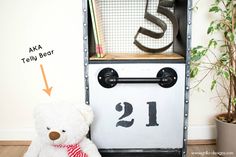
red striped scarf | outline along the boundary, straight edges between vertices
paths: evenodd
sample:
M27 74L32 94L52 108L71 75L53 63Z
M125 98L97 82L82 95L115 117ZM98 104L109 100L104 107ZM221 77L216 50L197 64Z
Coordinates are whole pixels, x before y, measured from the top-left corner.
M61 145L52 145L58 148L66 148L67 150L68 156L71 157L88 157L88 155L82 151L79 145L78 144L70 145L65 145L59 144Z

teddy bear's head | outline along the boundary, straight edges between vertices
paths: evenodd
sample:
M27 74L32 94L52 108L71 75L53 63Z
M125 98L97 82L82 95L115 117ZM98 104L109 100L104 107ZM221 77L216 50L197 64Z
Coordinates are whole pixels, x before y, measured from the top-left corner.
M34 115L35 119L35 126L38 137L43 143L48 144L54 145L65 144L67 145L79 143L86 135L88 133L89 127L89 126L92 122L93 118L93 114L92 110L90 106L84 104L82 105L75 105L64 103L51 103L49 104L44 104L38 105L35 109Z

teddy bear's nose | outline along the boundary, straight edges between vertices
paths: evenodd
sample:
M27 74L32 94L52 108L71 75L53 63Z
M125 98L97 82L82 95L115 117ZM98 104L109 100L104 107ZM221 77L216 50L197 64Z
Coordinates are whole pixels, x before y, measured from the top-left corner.
M53 131L49 133L49 138L52 140L56 140L60 138L60 134L58 132L54 131Z

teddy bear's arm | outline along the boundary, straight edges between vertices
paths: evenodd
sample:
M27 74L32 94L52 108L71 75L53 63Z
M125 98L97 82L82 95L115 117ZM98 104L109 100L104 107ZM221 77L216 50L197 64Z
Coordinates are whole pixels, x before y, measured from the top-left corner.
M39 157L40 149L41 151L41 146L40 142L36 139L32 141L27 151L24 155L24 157Z
M88 156L89 157L101 157L100 153L99 153L97 148L95 144L93 142L86 138L84 138L83 141L80 142L80 146L83 152L87 154Z

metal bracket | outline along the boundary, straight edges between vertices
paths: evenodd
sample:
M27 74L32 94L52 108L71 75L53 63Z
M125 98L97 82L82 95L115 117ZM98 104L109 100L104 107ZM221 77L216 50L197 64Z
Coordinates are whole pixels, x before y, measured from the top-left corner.
M155 78L120 78L118 74L114 69L110 68L105 68L100 71L98 75L98 80L99 84L105 88L111 88L115 86L119 83L158 83L161 87L165 88L169 88L173 86L174 86L177 81L177 73L171 68L166 67L166 68L161 69L157 74Z

